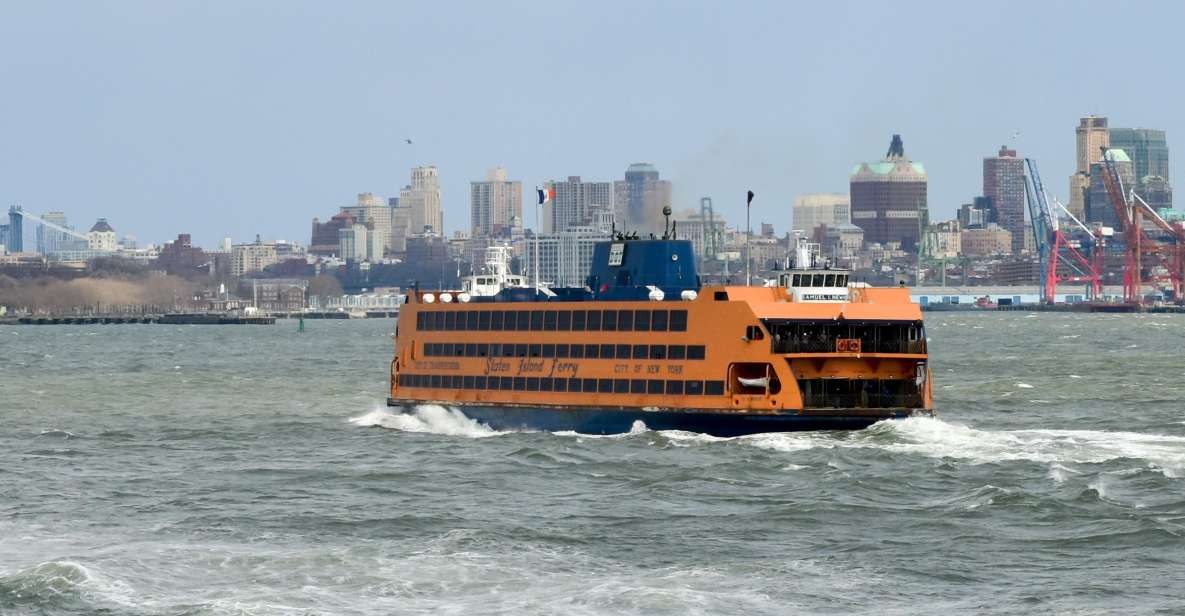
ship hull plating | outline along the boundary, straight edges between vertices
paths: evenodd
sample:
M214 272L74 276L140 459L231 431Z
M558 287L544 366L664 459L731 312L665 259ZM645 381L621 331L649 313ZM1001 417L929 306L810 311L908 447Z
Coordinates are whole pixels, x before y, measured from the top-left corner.
M876 411L833 409L801 414L755 414L682 410L649 410L629 408L589 407L534 407L522 405L487 405L440 402L440 404L459 411L468 418L496 430L571 431L582 434L603 435L629 433L638 421L650 430L674 430L701 433L719 437L731 437L762 433L831 430L860 430L884 419L899 419L914 415L930 415L930 412L907 409L880 409ZM413 413L416 406L429 402L400 400L388 398L388 405L404 413Z

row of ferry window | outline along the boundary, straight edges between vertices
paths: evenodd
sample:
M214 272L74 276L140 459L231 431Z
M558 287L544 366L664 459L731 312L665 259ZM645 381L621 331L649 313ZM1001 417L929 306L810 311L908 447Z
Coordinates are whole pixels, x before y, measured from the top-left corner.
M444 310L417 312L417 330L422 331L660 331L683 332L687 330L688 315L686 310L519 310Z
M667 395L724 395L724 382L717 380L666 380L521 377L470 375L434 375L399 374L398 385L405 387L419 387L444 389L563 392L572 393L597 393Z
M848 283L848 276L845 274L792 274L791 286L796 287L846 287Z
M424 356L433 357L521 357L544 358L674 360L704 360L706 355L705 345L641 345L619 344L578 344L446 343L424 343Z

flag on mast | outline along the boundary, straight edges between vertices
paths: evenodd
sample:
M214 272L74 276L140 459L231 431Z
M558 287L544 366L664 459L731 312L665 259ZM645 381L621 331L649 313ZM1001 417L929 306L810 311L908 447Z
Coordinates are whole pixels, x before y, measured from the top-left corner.
M550 201L554 198L554 189L549 186L541 186L537 187L538 205L542 205Z

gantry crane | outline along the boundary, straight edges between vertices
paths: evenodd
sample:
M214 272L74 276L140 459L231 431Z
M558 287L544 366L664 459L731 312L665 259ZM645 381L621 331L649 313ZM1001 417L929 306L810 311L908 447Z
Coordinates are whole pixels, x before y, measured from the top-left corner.
M1103 146L1103 182L1119 223L1122 228L1125 245L1124 274L1124 301L1133 304L1142 302L1142 286L1147 283L1159 287L1166 282L1171 286L1173 302L1180 304L1185 300L1182 295L1185 285L1185 227L1180 223L1170 223L1164 219L1136 193L1134 189L1125 190L1114 161L1107 148ZM1165 274L1149 272L1145 274L1145 256L1164 270ZM1152 225L1152 229L1146 228L1145 219Z
M1065 215L1094 239L1092 251L1093 261L1082 254L1059 225L1060 212L1053 212L1034 160L1026 157L1025 162L1028 171L1025 181L1025 188L1031 223L1039 257L1039 271L1042 303L1054 304L1058 282L1088 283L1090 299L1097 299L1101 296L1102 278L1102 261L1105 234L1103 229L1091 229L1080 221L1061 204L1057 204Z

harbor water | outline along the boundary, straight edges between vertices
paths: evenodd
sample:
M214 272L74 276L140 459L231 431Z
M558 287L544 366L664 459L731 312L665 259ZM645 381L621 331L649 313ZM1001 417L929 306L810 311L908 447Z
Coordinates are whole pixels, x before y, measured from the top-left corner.
M1019 614L1185 613L1185 316L986 313L928 313L938 418L886 422L856 433L769 434L731 439L637 429L617 437L490 431L447 408L427 406L408 417L384 409L393 320L309 321L300 333L294 320L267 326L84 325L0 327L0 614Z

